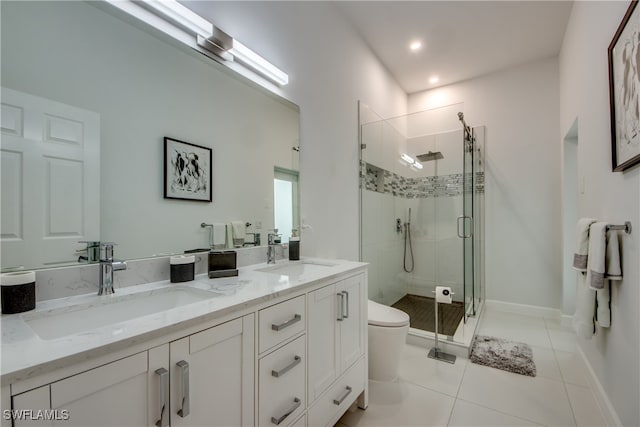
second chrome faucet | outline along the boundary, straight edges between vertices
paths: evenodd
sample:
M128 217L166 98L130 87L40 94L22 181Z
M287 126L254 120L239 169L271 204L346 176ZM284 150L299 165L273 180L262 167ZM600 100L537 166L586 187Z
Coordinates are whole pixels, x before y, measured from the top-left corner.
M127 270L127 265L125 261L117 260L113 258L113 249L114 243L103 243L101 245L104 249L104 258L100 258L100 275L98 295L107 295L115 293L113 286L114 278L114 271Z

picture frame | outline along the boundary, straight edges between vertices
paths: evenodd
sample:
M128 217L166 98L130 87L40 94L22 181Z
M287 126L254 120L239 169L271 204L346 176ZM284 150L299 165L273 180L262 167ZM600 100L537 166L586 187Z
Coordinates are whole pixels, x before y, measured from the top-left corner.
M640 164L640 8L636 7L639 1L632 0L608 48L611 136L612 158L612 171L621 172Z
M213 149L168 137L164 137L164 198L207 202L212 202L212 171Z

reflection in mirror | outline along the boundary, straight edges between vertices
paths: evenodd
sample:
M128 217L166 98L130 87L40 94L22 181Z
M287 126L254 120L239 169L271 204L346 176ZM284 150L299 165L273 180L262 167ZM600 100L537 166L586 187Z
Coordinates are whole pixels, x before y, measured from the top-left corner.
M209 249L214 239L225 248L265 242L267 230L275 228L274 168L299 172L299 111L296 105L258 88L211 60L167 40L142 23L126 22L89 2L1 2L2 168L2 269L52 267L96 260L95 244L78 242L116 241L116 257L128 259L180 253L192 249ZM163 139L167 137L212 149L212 202L163 198ZM299 224L296 194L291 200L291 225ZM245 241L233 243L233 228ZM215 228L201 227L202 223L216 225L219 232L210 237Z

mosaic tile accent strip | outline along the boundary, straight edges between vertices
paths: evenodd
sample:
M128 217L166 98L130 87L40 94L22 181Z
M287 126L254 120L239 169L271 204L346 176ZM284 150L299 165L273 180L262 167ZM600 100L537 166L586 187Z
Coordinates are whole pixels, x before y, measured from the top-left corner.
M395 196L407 198L452 197L461 195L465 192L463 174L455 174L414 178L408 178L383 169L371 164L361 162L362 169L360 173L361 181L361 185L367 190L391 194ZM484 172L477 172L474 184L476 194L484 194ZM465 191L471 191L470 187Z

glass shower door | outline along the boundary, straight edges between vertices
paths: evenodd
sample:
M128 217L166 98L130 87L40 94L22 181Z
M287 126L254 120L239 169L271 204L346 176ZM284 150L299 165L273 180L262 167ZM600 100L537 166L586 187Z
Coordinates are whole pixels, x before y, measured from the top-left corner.
M470 315L475 315L474 294L474 223L473 214L474 190L473 185L474 163L473 136L463 132L463 214L459 219L458 230L459 236L463 238L463 267L464 295L465 313L464 315L465 323Z

